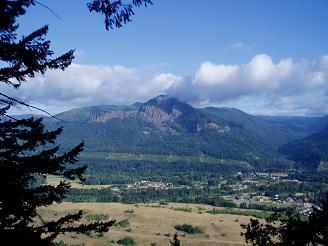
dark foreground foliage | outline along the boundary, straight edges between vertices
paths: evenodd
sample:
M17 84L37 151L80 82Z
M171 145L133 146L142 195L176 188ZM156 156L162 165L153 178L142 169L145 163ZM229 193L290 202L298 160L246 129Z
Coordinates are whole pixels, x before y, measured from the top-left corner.
M308 220L304 220L297 214L288 216L284 218L277 214L275 214L268 218L264 224L255 219L251 219L249 224L241 226L247 231L241 234L245 237L246 242L252 245L264 246L275 245L328 245L328 192L326 195L326 199L318 206L313 207L313 213L309 216Z
M46 221L38 214L38 208L61 202L70 187L70 183L65 180L83 179L82 175L87 166L74 166L78 155L83 149L83 143L64 152L56 144L56 139L63 129L46 130L41 119L28 119L18 120L8 115L8 110L15 105L38 109L22 100L0 92L0 245L54 245L54 239L60 234L68 232L79 233L84 233L91 230L100 233L108 231L109 227L113 225L116 221L97 222L86 224L72 223L79 221L82 216L82 210L74 214L69 214L56 220ZM37 74L43 74L50 69L66 69L71 63L74 57L72 50L57 57L53 57L54 53L50 48L50 41L45 39L48 32L48 26L46 25L29 34L19 37L17 18L25 14L27 9L34 5L39 4L45 7L42 3L32 0L0 0L0 83L16 89L29 78L33 78ZM151 0L133 0L131 4L124 4L119 0L114 1L104 0L95 0L88 4L89 10L105 15L106 28L114 26L119 27L130 20L130 16L134 14L131 8L151 4ZM66 179L55 186L45 185L38 181L48 174L59 175Z
M47 185L43 185L36 181L38 177L43 176L47 174L60 175L69 180L78 178L83 179L82 175L86 167L84 166L75 168L73 164L77 161L76 157L83 148L83 142L67 152L61 153L58 146L55 145L55 140L62 130L49 131L45 130L41 119L31 119L0 122L0 185L1 189L0 206L0 239L1 245L46 245L51 245L57 235L67 232L73 232L82 233L90 230L94 230L99 233L107 231L109 227L115 223L115 221L97 222L89 224L71 225L72 222L81 220L82 215L82 211L75 214L69 214L56 220L50 221L44 221L38 214L37 209L42 206L48 206L55 202L60 203L70 186L69 182L65 181L60 182L57 186Z

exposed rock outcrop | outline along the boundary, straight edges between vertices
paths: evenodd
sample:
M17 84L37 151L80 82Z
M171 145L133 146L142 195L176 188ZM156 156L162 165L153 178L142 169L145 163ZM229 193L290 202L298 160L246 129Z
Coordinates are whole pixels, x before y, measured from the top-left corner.
M122 119L137 115L138 113L137 109L132 111L118 111L104 112L106 113L92 115L88 121L90 123L104 123L113 119Z
M215 130L219 133L224 133L231 130L229 126L224 125L222 126L218 123L212 122L208 119L204 118L204 116L198 113L193 107L174 98L167 97L162 95L152 99L145 103L140 105L138 109L128 110L115 110L98 114L92 115L88 121L90 123L104 123L114 119L121 119L134 118L142 121L151 123L159 129L173 133L176 132L176 126L182 130L191 132L195 131L199 132L205 129L211 129ZM175 123L175 126L171 125Z

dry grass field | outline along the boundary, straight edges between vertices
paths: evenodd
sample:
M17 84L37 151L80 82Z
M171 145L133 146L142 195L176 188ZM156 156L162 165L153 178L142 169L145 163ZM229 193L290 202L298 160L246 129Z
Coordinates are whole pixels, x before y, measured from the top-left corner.
M99 189L110 188L113 186L111 185L84 185L77 181L69 181L71 185L71 188L80 189ZM64 179L60 177L53 175L48 175L47 177L46 184L55 186L59 184L61 182L59 181L64 181Z
M63 215L69 212L76 211L81 209L85 211L84 220L85 222L94 216L101 215L106 215L119 221L126 219L130 222L125 227L119 226L113 226L109 231L99 238L97 235L67 235L59 237L58 240L63 240L69 245L117 245L118 240L128 236L134 239L138 245L169 245L169 239L172 239L175 232L175 225L185 223L200 227L204 230L204 234L189 234L182 232L178 232L181 245L245 245L243 239L240 235L241 229L240 224L249 222L249 217L234 215L211 214L204 212L213 206L190 204L183 204L171 203L166 205L152 204L136 204L132 205L115 203L66 203L54 205L40 211L41 215L45 218L52 218ZM192 212L178 211L185 208L192 209Z

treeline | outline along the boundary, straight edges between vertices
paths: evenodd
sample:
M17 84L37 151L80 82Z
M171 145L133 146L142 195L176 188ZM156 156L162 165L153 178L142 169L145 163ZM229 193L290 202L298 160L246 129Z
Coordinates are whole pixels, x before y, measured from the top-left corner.
M80 165L88 164L85 184L127 184L142 180L170 183L177 185L192 185L193 182L198 181L204 182L206 184L215 184L222 177L232 177L238 172L249 172L250 170L245 167L236 165L222 164L207 163L193 162L179 161L160 163L155 161L137 160L126 161L114 160L109 160L93 158L80 158Z
M52 128L63 126L63 133L59 139L61 146L71 146L84 139L86 146L86 150L95 151L103 151L119 153L148 154L153 154L187 156L198 156L203 153L208 156L219 158L224 157L225 159L244 160L250 162L257 159L277 158L281 157L269 142L264 141L258 136L247 131L241 127L234 125L229 132L220 133L216 130L210 129L204 129L199 132L186 132L182 131L177 134L171 134L160 130L150 123L133 118L115 119L105 123L91 123L80 121L74 121L62 123L58 123L48 122L48 127Z
M277 206L272 204L258 203L250 203L248 204L244 202L242 202L241 204L240 202L239 208L246 209L252 209L265 211L280 212L293 213L295 212L295 208L293 207L287 206L289 207Z
M292 172L289 174L289 178L292 179L301 181L312 182L324 183L328 184L328 171L323 171L317 172L319 171L303 171L301 172Z
M212 210L207 211L207 213L214 214L230 214L235 215L250 216L262 219L268 218L271 214L272 213L260 211L247 210L233 209L227 208L229 209L217 209L213 208Z
M312 183L306 182L299 182L290 181L286 182L282 182L272 183L268 185L265 185L257 186L256 189L259 192L263 192L267 196L272 197L277 194L279 195L290 194L294 194L298 192L305 193L316 193L319 191L328 191L328 184L322 183L310 182Z
M250 162L256 169L256 171L263 172L275 172L290 171L293 167L294 169L294 165L293 161L281 157L279 158L266 158L256 159L256 158Z
M114 192L109 189L70 189L70 190L65 199L66 201L77 202L118 202L131 204L134 203L138 203L165 202L188 203L206 204L215 206L228 207L236 207L236 204L230 201L224 199L220 196L212 193L208 190L204 190L192 188L159 189L149 188L143 189L127 189L122 192Z

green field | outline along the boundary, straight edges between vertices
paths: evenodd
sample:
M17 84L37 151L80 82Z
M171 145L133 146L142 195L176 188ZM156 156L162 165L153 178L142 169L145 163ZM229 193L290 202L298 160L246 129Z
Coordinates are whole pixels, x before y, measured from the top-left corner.
M168 163L177 161L194 162L213 164L226 164L239 166L243 167L252 168L252 165L245 161L241 161L228 159L221 159L215 158L208 156L203 155L197 156L188 156L166 155L162 155L142 154L120 153L98 152L89 152L85 151L79 155L80 157L87 158L95 158L111 160L130 161L136 160L153 161Z

